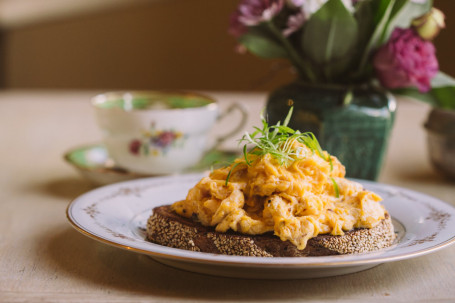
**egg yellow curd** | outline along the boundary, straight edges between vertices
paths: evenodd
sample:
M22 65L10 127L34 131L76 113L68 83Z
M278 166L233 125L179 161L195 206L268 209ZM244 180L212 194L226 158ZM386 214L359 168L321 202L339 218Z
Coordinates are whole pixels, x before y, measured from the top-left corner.
M181 216L194 219L206 226L213 226L219 232L225 232L230 229L244 234L255 235L272 232L283 241L290 241L299 249L304 249L309 239L320 234L341 235L354 228L373 228L385 217L385 210L379 202L381 198L376 194L365 189L358 183L345 178L345 167L333 156L324 151L322 156L296 140L292 143L294 149L300 152L285 166L270 154L260 155L249 154L244 158L237 159L229 166L212 171L208 177L204 177L197 185L190 190L185 200L179 201L172 205L173 210Z

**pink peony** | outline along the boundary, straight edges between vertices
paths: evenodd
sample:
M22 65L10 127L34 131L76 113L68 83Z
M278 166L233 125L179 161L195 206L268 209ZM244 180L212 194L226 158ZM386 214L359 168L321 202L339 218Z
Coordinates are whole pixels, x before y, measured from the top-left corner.
M388 43L382 46L375 55L373 63L377 76L384 87L392 89L395 88L401 88L413 86L418 88L420 92L425 93L431 89L431 79L437 74L439 67L437 59L435 55L435 47L431 42L422 40L412 29L406 29L396 28L393 33Z
M284 0L242 0L239 5L237 9L231 16L230 23L229 32L235 36L241 36L245 32L247 26L254 26L259 24L262 22L271 20L275 16L280 12L284 4Z

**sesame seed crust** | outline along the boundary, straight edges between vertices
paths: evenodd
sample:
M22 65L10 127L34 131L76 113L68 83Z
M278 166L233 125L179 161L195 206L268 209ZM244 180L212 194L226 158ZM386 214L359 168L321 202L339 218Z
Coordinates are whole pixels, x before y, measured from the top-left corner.
M282 241L271 233L251 236L233 232L220 233L191 220L180 216L171 210L169 205L155 208L147 223L146 233L148 240L154 243L170 247L211 253L231 255L263 257L294 257L362 253L380 250L391 246L395 239L392 221L389 215L376 226L370 229L363 228L350 231L341 236L321 235L309 240L306 248L300 251L288 241Z

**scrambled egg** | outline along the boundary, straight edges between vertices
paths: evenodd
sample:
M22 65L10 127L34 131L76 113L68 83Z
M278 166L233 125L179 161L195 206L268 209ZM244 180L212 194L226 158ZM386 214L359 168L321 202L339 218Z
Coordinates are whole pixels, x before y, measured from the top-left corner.
M304 249L309 239L320 234L342 235L353 228L372 228L385 218L385 210L379 202L381 198L374 193L366 190L358 183L345 179L345 168L336 158L324 152L325 158L331 157L331 161L327 161L304 145L296 141L296 147L304 153L304 157L297 157L287 165L282 165L269 154L257 156L248 153L248 163L243 159L238 159L230 166L215 170L207 177L203 178L195 187L190 190L185 200L174 203L171 208L180 215L189 218L196 218L204 226L214 226L217 232L225 232L230 229L245 234L254 235L272 232L283 241L290 241L299 249Z

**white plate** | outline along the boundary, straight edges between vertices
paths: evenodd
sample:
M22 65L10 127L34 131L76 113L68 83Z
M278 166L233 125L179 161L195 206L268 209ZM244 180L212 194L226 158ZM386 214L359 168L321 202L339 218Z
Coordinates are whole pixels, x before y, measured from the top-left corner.
M359 181L368 189L380 194L384 199L383 203L392 216L397 236L397 243L391 248L378 252L350 255L315 257L290 257L282 258L248 257L221 255L189 251L162 246L145 241L145 229L146 221L154 207L165 204L170 204L185 197L188 190L198 182L202 174L176 176L142 179L113 184L93 190L75 199L68 207L67 216L72 225L79 231L92 238L113 246L148 255L159 262L181 269L207 274L232 277L272 279L289 279L331 276L351 273L370 268L382 263L401 260L419 256L435 251L455 242L455 208L435 198L406 189L367 181Z

